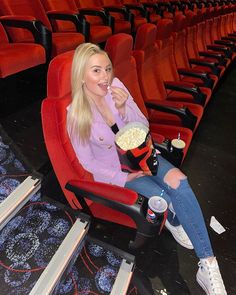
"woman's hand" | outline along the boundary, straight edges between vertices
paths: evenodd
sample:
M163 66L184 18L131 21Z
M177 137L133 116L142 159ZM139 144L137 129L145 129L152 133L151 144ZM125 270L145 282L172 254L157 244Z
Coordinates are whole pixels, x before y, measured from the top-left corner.
M145 175L143 171L137 171L139 172L129 173L127 177L127 182L131 181L137 178L142 177Z
M115 106L118 110L120 114L120 115L124 116L125 114L125 105L128 98L128 93L124 90L121 88L113 86L110 86L110 88L113 101L114 99L115 105Z

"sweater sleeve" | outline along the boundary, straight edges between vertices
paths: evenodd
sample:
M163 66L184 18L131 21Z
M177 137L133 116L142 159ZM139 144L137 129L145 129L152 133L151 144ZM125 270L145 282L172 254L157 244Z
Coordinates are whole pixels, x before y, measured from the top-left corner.
M73 148L74 148L76 155L83 167L88 171L93 174L95 181L103 182L113 184L124 187L124 186L126 182L128 173L122 172L119 165L113 166L108 165L102 161L97 159L96 158L93 153L93 152L89 143L83 144L78 141L80 140L73 139L75 140L71 140Z
M125 90L128 94L129 95L127 100L126 103L125 114L124 116L120 116L123 121L123 122L127 123L132 122L138 122L142 123L148 127L149 125L149 124L147 119L138 107L134 100L129 91L125 86L119 79L115 78L114 77L113 84L114 82L114 86L120 87Z

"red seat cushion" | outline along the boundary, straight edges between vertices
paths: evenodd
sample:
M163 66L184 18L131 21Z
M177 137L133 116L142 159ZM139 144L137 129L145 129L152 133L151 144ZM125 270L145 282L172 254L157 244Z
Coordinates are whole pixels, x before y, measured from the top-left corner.
M0 44L0 77L3 78L16 73L35 66L46 63L45 51L43 47L37 44L17 44L13 43L9 44L8 43Z

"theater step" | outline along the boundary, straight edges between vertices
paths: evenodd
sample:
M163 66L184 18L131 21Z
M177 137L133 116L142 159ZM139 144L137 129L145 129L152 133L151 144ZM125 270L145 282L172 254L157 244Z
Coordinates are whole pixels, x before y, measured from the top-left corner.
M7 198L0 204L0 231L17 213L28 201L32 196L34 194L40 189L41 185L41 180L36 177L32 176L28 176Z
M122 258L122 260L111 291L109 295L126 295L134 270L134 256L110 245L88 236L87 233L89 226L87 221L78 218L47 266L37 281L30 293L30 295L37 295L42 294L46 295L53 294L59 294L58 286L64 281L77 259L84 259L78 257L83 246L87 243L94 243L106 250L111 251Z
M77 258L84 243L84 239L87 233L89 227L89 223L85 220L78 218L68 233L60 246L39 278L30 293L30 295L37 295L42 294L47 295L52 293L58 285L62 277L66 270L70 269L70 267Z
M110 295L123 295L127 294L127 291L133 274L134 266L134 262L129 261L125 259L123 259L118 273L111 292Z

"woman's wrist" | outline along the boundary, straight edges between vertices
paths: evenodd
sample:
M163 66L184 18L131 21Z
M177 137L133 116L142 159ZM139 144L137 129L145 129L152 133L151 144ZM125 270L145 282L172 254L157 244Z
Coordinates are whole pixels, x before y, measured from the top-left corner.
M118 109L119 114L122 120L123 119L126 117L126 109L124 105L123 107L119 108Z

